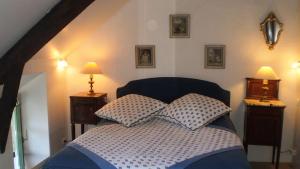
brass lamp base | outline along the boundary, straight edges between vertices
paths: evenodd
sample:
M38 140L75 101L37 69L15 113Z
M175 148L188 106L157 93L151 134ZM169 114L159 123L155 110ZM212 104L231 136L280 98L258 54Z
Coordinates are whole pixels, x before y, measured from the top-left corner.
M87 94L91 96L95 95L96 93L93 91L89 91Z
M90 89L88 93L88 95L95 95L95 93L93 89L93 85L95 82L93 80L93 74L90 74L90 81L88 82L90 85Z
M266 98L268 97L263 97L258 101L263 102L269 102L271 101Z
M263 91L263 95L261 99L260 98L260 102L269 102L267 94L268 94L269 87L265 86L262 87Z

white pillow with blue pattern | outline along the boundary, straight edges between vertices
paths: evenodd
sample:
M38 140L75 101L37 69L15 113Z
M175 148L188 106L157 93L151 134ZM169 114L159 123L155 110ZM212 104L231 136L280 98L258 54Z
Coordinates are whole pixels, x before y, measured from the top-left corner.
M162 110L162 109L166 107L167 104L161 101L148 97L140 95L134 94L130 94L125 96L124 96L113 101L107 104L95 113L98 117L110 120L116 121L128 127L130 127L149 120Z
M190 93L176 100L171 103L156 116L172 122L179 124L188 128L192 130L195 130L205 126L215 120L219 117L231 111L231 108L227 106L222 102L216 99L194 93Z

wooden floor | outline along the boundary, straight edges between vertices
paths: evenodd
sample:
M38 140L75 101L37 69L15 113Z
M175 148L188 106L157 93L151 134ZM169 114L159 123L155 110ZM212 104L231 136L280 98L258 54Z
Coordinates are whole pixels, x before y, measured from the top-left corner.
M253 162L251 163L252 169L274 169L276 168L269 163L255 163ZM280 165L279 169L293 169L290 164L284 163L286 164L280 164Z

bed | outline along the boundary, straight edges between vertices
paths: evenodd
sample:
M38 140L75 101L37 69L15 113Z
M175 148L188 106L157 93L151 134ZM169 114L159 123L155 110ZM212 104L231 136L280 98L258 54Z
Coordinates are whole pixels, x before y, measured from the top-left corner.
M106 126L97 127L86 133L71 143L58 153L49 159L42 168L45 169L92 169L137 168L149 168L190 169L251 169L242 146L233 146L229 149L222 149L222 151L207 152L200 155L189 156L182 161L180 151L187 151L190 149L196 149L202 145L198 145L185 143L179 150L177 144L181 144L180 137L184 138L191 137L196 138L196 141L203 140L201 135L197 138L195 133L191 132L187 129L160 119L156 119L141 125L129 128L114 123ZM123 87L117 89L117 99L131 94L136 94L156 99L168 104L185 95L191 93L195 93L219 100L229 107L230 103L230 93L214 83L196 79L173 77L162 77L158 78L143 79L132 81ZM219 117L208 125L207 130L214 130L221 132L235 133L234 126L228 114ZM122 158L122 152L126 157L132 150L127 146L131 145L140 150L136 151L142 154L145 158L141 158L137 156L134 158L127 157L123 161L115 158ZM175 164L156 166L156 160L164 162L168 159L159 153L162 148L164 153L167 151L173 155L169 160L170 161L174 160ZM116 157L109 158L105 155L97 156L96 150L92 151L96 146L98 150L105 147L102 151L110 152L114 152ZM84 141L91 146L90 151L74 143ZM174 147L165 145L168 149L163 149L165 147L159 147L157 139L164 140L168 140L160 143L164 144L171 143ZM137 142L132 143L131 137L138 137L139 133L145 134L134 140L135 141L140 140L145 143L144 145ZM93 143L97 139L106 140L107 144L101 145ZM146 166L152 159L154 162ZM151 137L148 135L157 135L157 137ZM121 163L118 168L117 162ZM131 134L123 135L127 132ZM148 140L144 138L149 136ZM191 133L189 137L187 133ZM148 160L147 157L152 157Z

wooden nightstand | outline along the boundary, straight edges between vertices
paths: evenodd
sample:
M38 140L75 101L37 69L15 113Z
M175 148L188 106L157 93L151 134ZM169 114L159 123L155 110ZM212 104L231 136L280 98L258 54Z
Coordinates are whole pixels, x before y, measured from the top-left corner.
M245 113L244 134L244 143L245 151L248 152L248 145L258 145L273 146L273 151L272 162L274 165L275 157L275 153L277 154L276 161L276 169L278 169L279 165L280 157L281 145L282 135L283 121L285 104L278 100L272 100L268 102L261 102L255 99L243 99L246 107ZM277 148L277 153L275 152Z
M94 113L106 104L107 100L107 94L103 93L95 93L95 95L89 95L86 93L80 93L69 97L71 98L70 99L71 115L71 122L72 128L71 126L72 134L72 140L76 139L75 138L75 124L81 124L81 134L85 133L84 132L84 125L87 124L97 124L100 119L94 114Z

